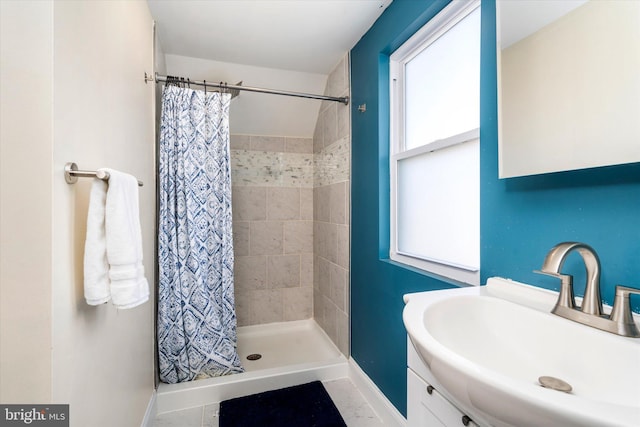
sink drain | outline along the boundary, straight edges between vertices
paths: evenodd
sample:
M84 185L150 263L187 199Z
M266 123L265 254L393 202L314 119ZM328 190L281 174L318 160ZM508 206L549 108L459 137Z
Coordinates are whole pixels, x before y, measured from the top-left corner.
M246 360L254 361L259 359L263 356L260 354L254 353L256 354L251 354L246 357L248 359Z
M563 392L568 393L572 391L572 386L566 382L558 378L549 376L541 376L538 380L541 386L547 388Z

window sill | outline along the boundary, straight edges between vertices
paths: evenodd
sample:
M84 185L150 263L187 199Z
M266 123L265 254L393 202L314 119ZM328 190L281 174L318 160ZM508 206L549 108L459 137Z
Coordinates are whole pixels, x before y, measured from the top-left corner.
M432 271L426 270L422 268L389 258L380 258L379 260L384 263L416 273L430 278L435 279L454 286L461 287L479 286L479 271L470 273L478 278L475 283L471 283Z

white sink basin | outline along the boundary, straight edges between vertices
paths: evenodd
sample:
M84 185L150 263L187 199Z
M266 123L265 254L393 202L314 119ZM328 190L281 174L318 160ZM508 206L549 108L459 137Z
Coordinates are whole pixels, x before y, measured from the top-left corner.
M445 389L444 393L461 408L476 416L475 420L498 426L640 426L640 339L620 337L550 314L557 297L556 293L493 277L485 287L419 293L406 295L403 320L412 342L434 376ZM537 379L542 376L556 377L572 385L572 391L568 393L541 387Z

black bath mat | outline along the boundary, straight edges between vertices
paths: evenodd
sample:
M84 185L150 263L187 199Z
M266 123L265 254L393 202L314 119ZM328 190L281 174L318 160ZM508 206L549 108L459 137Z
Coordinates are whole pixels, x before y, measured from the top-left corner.
M219 423L219 427L347 427L335 405L320 381L305 384L228 400L221 402Z

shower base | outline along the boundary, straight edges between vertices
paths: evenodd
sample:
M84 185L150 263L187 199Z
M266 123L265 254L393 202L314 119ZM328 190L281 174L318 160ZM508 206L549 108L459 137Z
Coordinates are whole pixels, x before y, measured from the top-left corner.
M212 378L200 379L186 383L174 384L160 384L157 391L156 406L157 414L205 405L237 397L300 384L316 380L325 381L348 377L348 367L347 360L313 319L307 320L238 327L238 352L245 369L244 373ZM256 360L247 360L248 355L260 354L260 358Z

